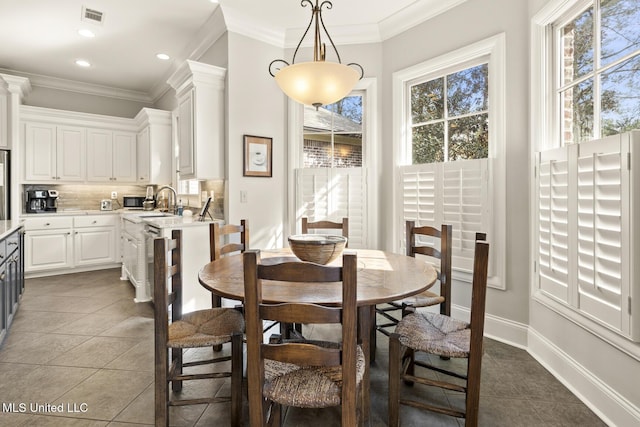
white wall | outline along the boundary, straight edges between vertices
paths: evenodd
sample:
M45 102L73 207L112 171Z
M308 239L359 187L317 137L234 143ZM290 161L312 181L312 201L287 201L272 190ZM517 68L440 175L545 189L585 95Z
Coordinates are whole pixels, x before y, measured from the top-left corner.
M492 36L502 32L506 33L507 122L506 127L506 201L507 209L506 238L506 291L490 289L487 296L487 314L522 325L528 323L528 215L528 122L527 86L528 82L528 29L527 12L522 3L511 0L469 0L461 5L383 43L384 65L382 103L383 107L382 160L382 199L391 200L392 180L394 171L392 142L392 73ZM453 283L453 304L469 307L470 298L470 283ZM382 204L381 224L393 224L391 204ZM391 227L382 227L384 246L389 249L393 247ZM491 333L491 324L487 328Z
M53 89L39 86L33 86L30 94L25 98L23 103L26 105L73 111L128 118L134 118L143 107L152 107L151 103L140 102L110 97L92 95L76 92Z
M287 195L286 118L286 98L268 72L268 65L273 59L282 57L284 51L268 44L234 33L228 33L228 64L226 93L227 97L227 151L227 192L225 200L225 216L228 222L238 223L240 219L250 219L250 246L254 248L277 248L285 245L287 235L284 230L286 219ZM273 139L272 177L243 177L243 138L244 134L269 137ZM240 191L247 191L247 203L240 203Z

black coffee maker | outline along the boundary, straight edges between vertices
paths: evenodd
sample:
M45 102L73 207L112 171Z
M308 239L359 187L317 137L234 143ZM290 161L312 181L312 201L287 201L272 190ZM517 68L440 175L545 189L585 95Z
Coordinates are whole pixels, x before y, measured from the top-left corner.
M26 213L49 213L57 211L57 204L58 192L54 190L28 190L26 196Z

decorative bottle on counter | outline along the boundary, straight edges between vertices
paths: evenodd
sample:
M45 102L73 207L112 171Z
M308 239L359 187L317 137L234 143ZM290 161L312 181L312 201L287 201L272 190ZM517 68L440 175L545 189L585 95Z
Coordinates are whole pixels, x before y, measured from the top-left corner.
M178 216L182 216L183 214L183 207L182 200L180 199L177 206L177 214Z

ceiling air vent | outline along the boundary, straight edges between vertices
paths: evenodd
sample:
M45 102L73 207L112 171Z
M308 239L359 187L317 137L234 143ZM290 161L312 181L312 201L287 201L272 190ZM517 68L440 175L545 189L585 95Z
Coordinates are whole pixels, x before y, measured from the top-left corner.
M102 24L104 17L104 16L103 12L88 8L84 6L83 5L82 12L82 20L85 21Z

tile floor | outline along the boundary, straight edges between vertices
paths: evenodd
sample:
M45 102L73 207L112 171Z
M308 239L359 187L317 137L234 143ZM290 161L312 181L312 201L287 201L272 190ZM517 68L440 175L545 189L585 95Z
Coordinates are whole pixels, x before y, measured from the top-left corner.
M0 426L118 426L153 425L153 316L150 304L134 304L132 285L119 280L119 269L27 280L25 294L14 323L0 353ZM596 416L526 352L487 338L481 392L480 426L605 426ZM387 397L387 339L379 335L379 349L371 373L371 426L386 426ZM172 408L172 426L228 426L228 404ZM286 426L340 425L336 409L318 410L290 409L286 419ZM464 421L402 407L401 418L402 426L464 426ZM228 395L228 383L224 380L203 381L184 390L182 394L205 393ZM458 407L464 401L450 393L419 389L413 390ZM189 357L199 357L209 349L192 351ZM309 331L318 335L327 331Z

